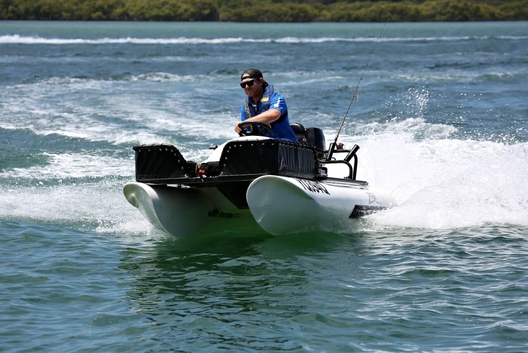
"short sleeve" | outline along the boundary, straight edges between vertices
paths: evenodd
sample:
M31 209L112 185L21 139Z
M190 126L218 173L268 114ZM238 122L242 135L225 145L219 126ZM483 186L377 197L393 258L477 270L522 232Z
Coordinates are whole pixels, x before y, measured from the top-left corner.
M281 94L277 93L274 93L270 98L270 105L269 109L276 109L280 111L281 115L285 114L288 111L287 106L284 98Z

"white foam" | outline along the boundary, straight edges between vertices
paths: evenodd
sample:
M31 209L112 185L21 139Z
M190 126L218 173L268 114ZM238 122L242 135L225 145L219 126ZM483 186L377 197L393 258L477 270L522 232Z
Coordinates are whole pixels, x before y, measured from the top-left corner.
M131 81L141 81L162 82L193 82L197 81L202 80L205 75L178 75L162 72L156 72L152 73L142 74L138 75L129 77Z
M47 44L54 45L77 44L101 45L102 44L138 44L142 45L163 44L216 44L237 43L244 40L241 38L220 38L216 39L190 38L181 37L177 38L132 38L128 37L124 38L102 38L96 39L74 38L46 38L30 36L22 36L14 34L16 35L8 35L0 36L0 43L9 44Z
M81 227L87 227L91 228L102 227L115 229L119 224L135 224L139 230L144 231L151 228L135 208L128 204L121 191L123 186L116 184L96 183L98 184L65 185L50 187L22 187L12 188L4 186L0 188L2 195L2 208L0 208L0 218L5 219L13 218L34 221L75 224Z
M495 223L528 225L528 185L525 181L528 174L528 143L506 144L491 141L459 140L445 137L453 127L436 126L411 119L397 124L389 123L385 130L376 135L363 136L359 142L361 147L358 179L368 180L371 186L389 192L397 199L399 206L371 217L378 225L390 226L439 229L478 226L488 223ZM411 125L414 129L399 130L404 126ZM422 139L422 135L429 135L428 139ZM420 124L425 131L419 131Z
M119 159L107 156L90 155L77 153L55 154L44 152L42 155L46 157L48 161L48 165L42 166L43 165L27 168L14 168L0 172L0 178L9 178L33 180L55 180L60 181L66 179L75 179L96 178L113 177L117 176L124 177L128 177L134 175L134 157L133 153L128 160Z
M0 36L0 44L19 44L32 45L37 44L60 45L106 45L125 44L148 45L156 45L160 44L167 45L198 44L209 44L213 45L235 43L268 43L273 42L290 44L303 43L347 42L373 42L377 41L388 42L394 42L455 41L478 40L488 40L492 38L497 38L503 40L526 40L527 36L499 36L495 37L487 36L480 36L476 37L468 36L419 37L414 38L402 37L386 38L368 37L307 37L257 38L227 37L225 38L189 38L185 37L169 38L133 38L129 37L121 38L100 38L96 39L76 38L46 38L35 36L22 36L17 34Z

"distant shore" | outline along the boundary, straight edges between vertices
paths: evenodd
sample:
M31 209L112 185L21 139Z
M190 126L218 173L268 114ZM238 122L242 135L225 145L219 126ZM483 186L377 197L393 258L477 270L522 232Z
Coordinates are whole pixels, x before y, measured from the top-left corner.
M299 0L295 1L249 0L242 7L239 0L58 0L54 1L44 0L7 0L0 2L0 20L45 20L108 21L209 21L232 22L383 22L389 20L393 22L508 21L528 20L528 0L515 0L506 2L498 0L421 0L393 1Z

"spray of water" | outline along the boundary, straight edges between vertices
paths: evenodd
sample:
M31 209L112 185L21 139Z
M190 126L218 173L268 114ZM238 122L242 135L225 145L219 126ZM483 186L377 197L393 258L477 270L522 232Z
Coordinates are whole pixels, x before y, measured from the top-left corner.
M358 178L368 180L371 185L390 192L397 200L400 206L372 216L370 220L381 226L388 226L439 229L467 227L477 227L489 223L528 225L528 186L525 181L528 170L528 143L506 143L467 138L460 140L457 128L449 125L428 123L422 116L428 102L428 93L420 90L412 90L406 93L406 105L412 107L412 117L396 117L384 123L367 124L355 128L360 138L349 136L349 144L358 141L362 148Z

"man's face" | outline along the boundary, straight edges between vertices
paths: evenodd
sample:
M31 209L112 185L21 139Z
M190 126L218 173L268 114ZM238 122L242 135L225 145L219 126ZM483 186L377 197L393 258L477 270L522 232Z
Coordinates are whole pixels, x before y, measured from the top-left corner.
M262 92L262 78L259 79L253 78L249 76L243 76L240 85L248 96L253 97L261 94Z

